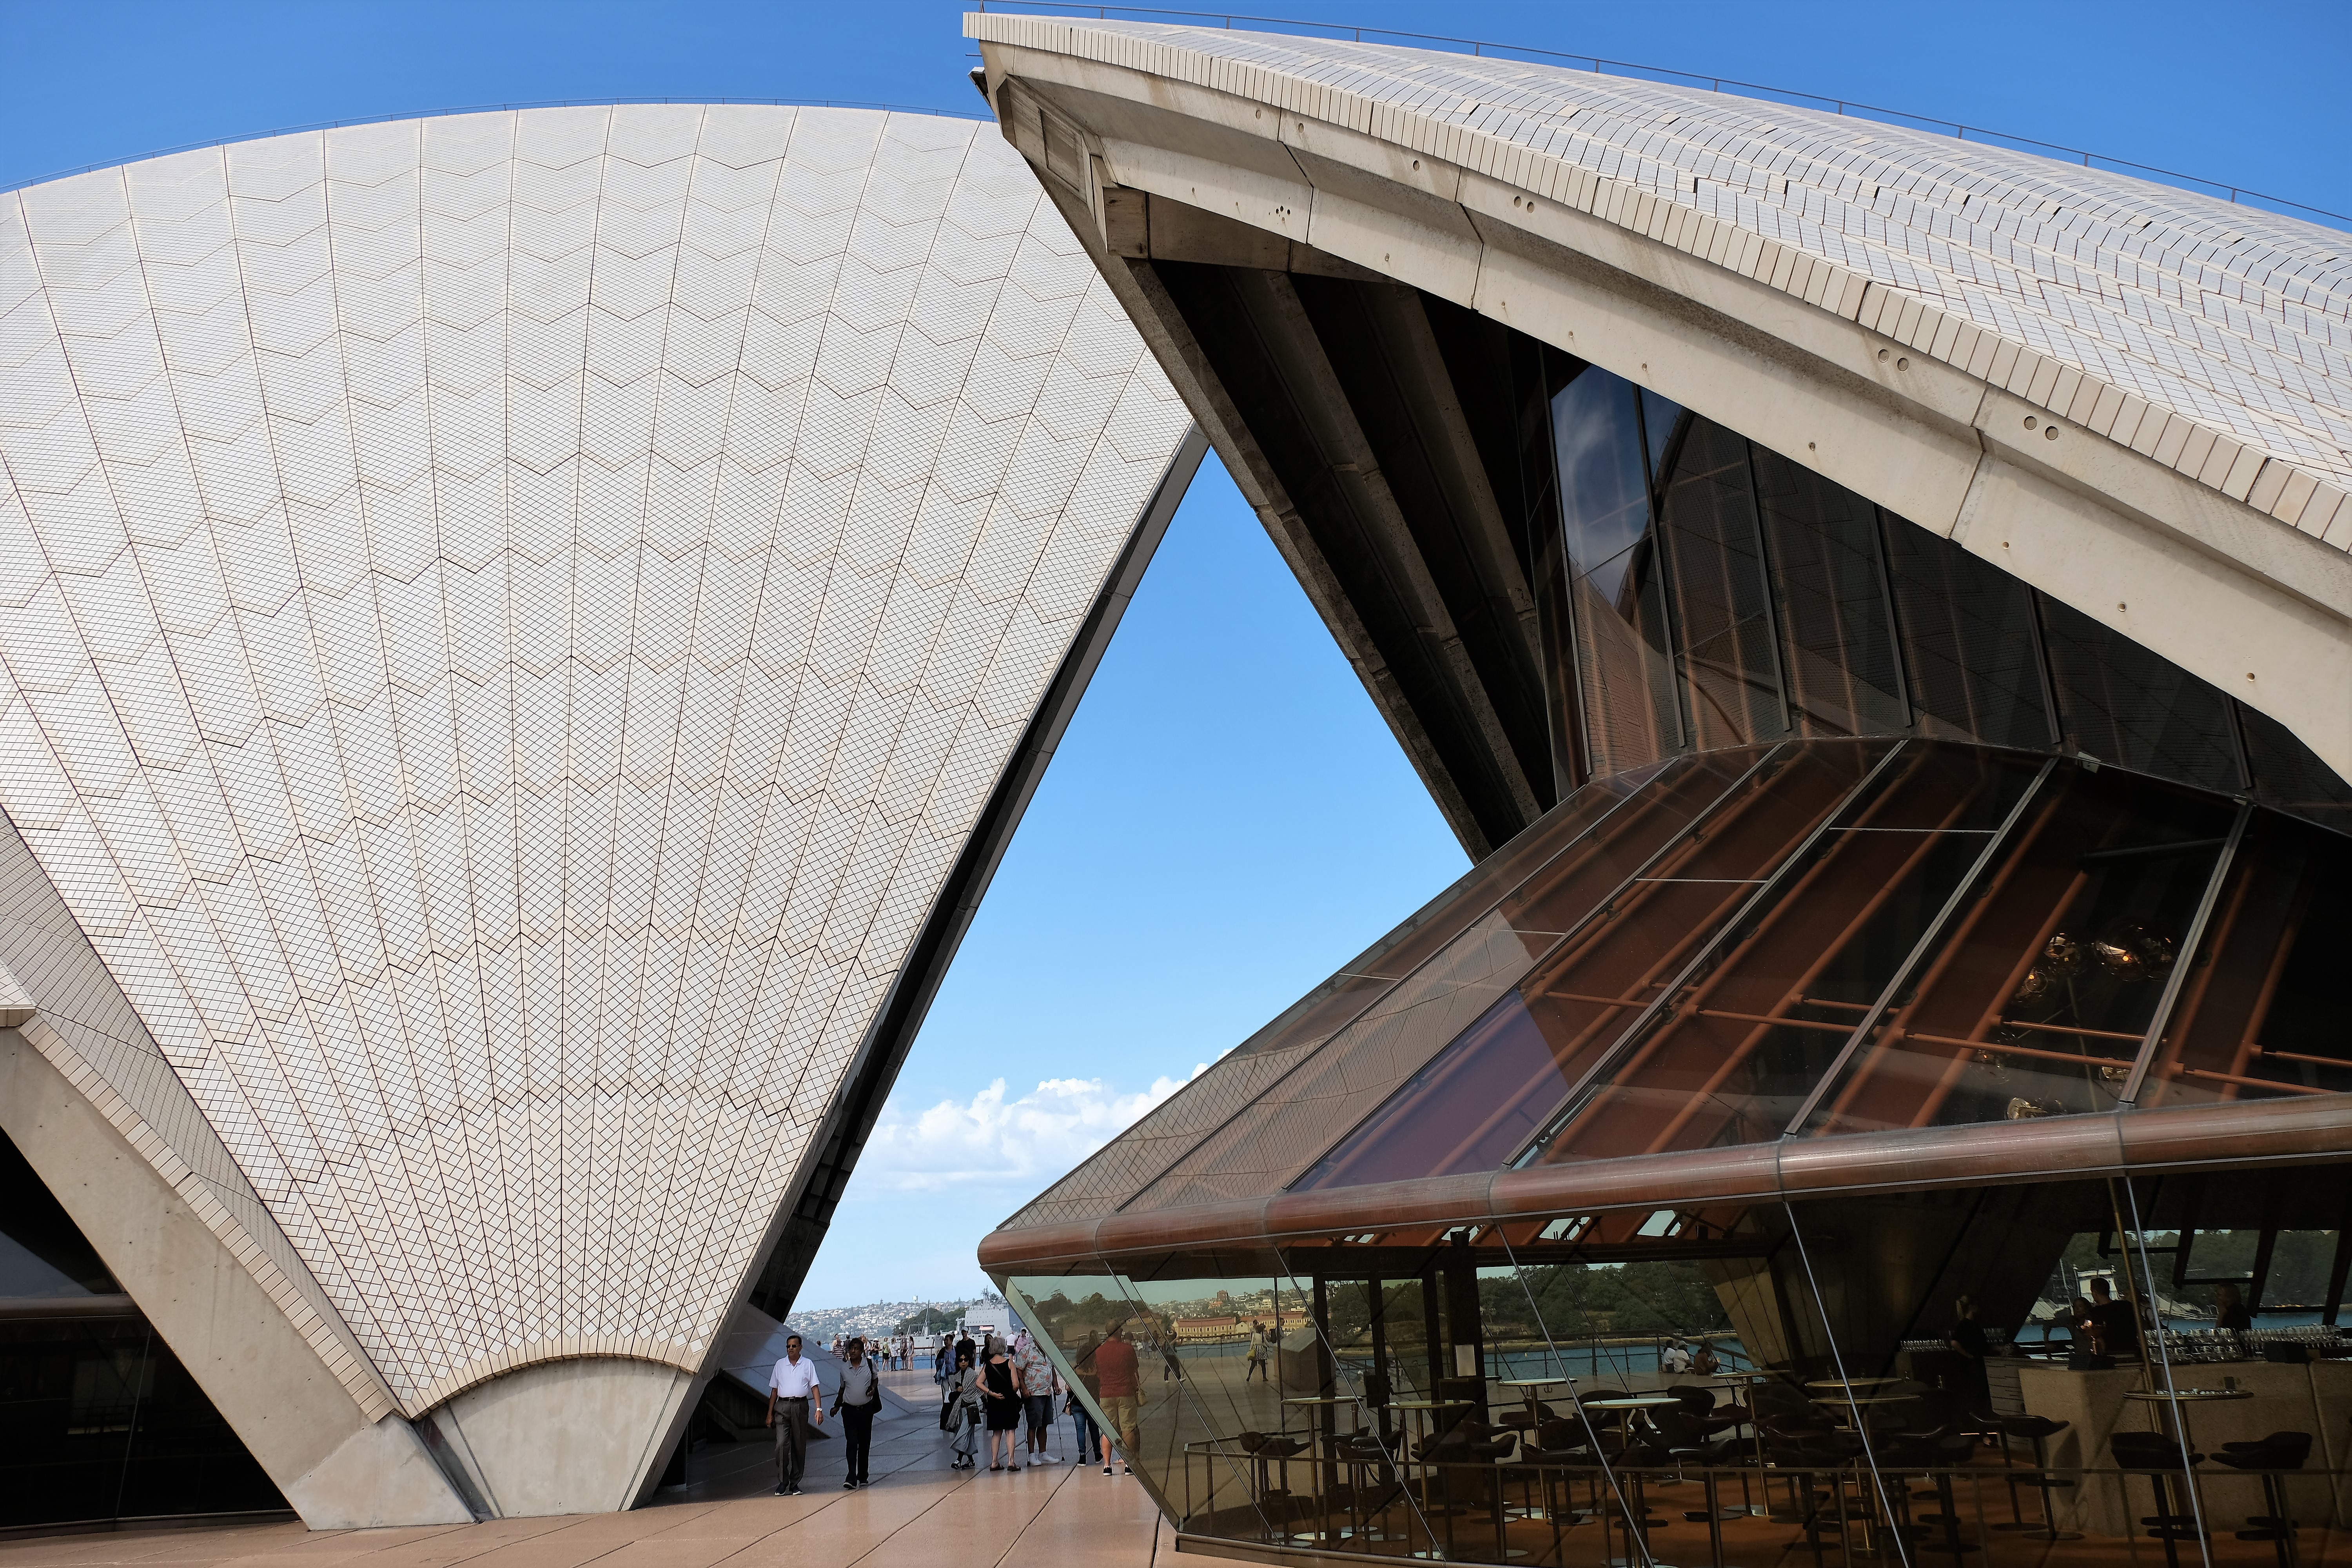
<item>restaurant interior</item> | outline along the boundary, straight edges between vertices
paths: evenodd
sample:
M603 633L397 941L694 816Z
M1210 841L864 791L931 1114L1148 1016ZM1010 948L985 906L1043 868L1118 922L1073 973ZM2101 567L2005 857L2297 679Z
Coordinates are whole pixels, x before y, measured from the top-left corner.
M2157 1563L2295 1565L2352 1555L2352 1347L2337 1336L2352 1165L1932 1188L1823 1200L1533 1215L1503 1223L1349 1233L1249 1248L1175 1251L1011 1279L1015 1301L1079 1388L1097 1388L1094 1350L1115 1331L1138 1349L1143 1398L1129 1458L1195 1551L1219 1541L1297 1557L1392 1557L1539 1564Z
M1616 1568L1780 1563L2295 1563L2352 1554L2352 1361L2335 1330L2346 1284L2352 1030L2340 997L2352 912L2352 788L2276 721L1979 555L1652 391L1495 327L1508 395L1486 470L1524 528L1557 795L1454 884L1010 1217L980 1253L1089 1401L1101 1336L1118 1331L1141 1352L1143 1402L1126 1449L1189 1551L1284 1561L1377 1557ZM1430 301L1433 330L1489 331Z

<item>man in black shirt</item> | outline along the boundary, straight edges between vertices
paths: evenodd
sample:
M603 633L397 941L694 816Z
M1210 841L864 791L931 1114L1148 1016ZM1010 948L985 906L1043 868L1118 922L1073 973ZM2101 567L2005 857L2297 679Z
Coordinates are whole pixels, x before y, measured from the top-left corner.
M2091 1321L2097 1331L2096 1340L2101 1352L2119 1360L2137 1359L2139 1354L2137 1318L2129 1301L2115 1301L2107 1277L2094 1277L2090 1282L2092 1297Z
M1989 1383L1985 1364L1990 1346L1986 1331L1979 1321L1979 1307L1970 1297L1961 1296L1956 1304L1957 1320L1948 1334L1948 1346L1964 1359L1965 1393L1971 1401L1971 1408L1980 1408L1989 1397Z

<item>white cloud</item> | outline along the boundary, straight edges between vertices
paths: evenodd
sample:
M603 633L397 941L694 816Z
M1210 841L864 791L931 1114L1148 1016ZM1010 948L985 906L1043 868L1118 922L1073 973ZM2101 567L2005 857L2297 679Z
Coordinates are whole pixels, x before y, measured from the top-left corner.
M1182 1087L1186 1080L1161 1076L1142 1091L1117 1093L1103 1079L1059 1079L1040 1082L1034 1092L1011 1100L1001 1078L966 1101L947 1099L911 1114L894 1095L879 1118L855 1170L860 1196L960 1188L1020 1188L1031 1194L1056 1179Z

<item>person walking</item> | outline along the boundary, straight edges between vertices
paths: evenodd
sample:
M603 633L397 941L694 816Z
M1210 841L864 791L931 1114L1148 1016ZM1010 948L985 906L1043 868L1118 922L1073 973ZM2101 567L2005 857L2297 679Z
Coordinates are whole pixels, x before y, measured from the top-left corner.
M958 1352L946 1382L945 1420L951 1436L951 1468L976 1468L976 1432L979 1422L977 1375L969 1353Z
M993 1334L988 1336L986 1358L982 1366L980 1384L990 1445L991 1470L1020 1470L1023 1467L1015 1461L1015 1432L1023 1422L1024 1410L1016 1372L1002 1341Z
M1247 1343L1244 1379L1245 1384L1252 1376L1265 1377L1267 1373L1268 1345L1266 1331L1263 1322L1254 1320L1251 1324Z
M842 1417L846 1453L844 1489L852 1491L868 1483L872 1426L882 1405L877 1369L866 1353L863 1338L852 1337L846 1343L835 1394L835 1406Z
M1131 1460L1139 1446L1138 1418L1142 1396L1138 1358L1134 1347L1124 1337L1124 1322L1111 1324L1094 1355L1094 1369L1099 1383L1102 1416L1112 1430L1107 1434L1102 1461L1102 1473L1112 1474L1110 1440L1117 1439L1123 1472L1131 1474Z
M774 1430L779 1480L773 1495L801 1495L810 1423L821 1426L824 1418L822 1386L814 1363L802 1355L803 1339L798 1333L787 1336L784 1357L772 1369L766 1424Z
M1075 1348L1071 1361L1077 1385L1069 1389L1068 1405L1079 1425L1080 1450L1077 1462L1083 1465L1102 1464L1108 1475L1112 1458L1109 1438L1097 1415L1102 1408L1101 1381L1097 1367L1097 1354L1107 1335L1099 1330L1089 1332Z
M1012 1358L1025 1415L1027 1463L1038 1465L1059 1462L1057 1458L1047 1452L1047 1439L1055 1419L1055 1394L1059 1385L1056 1373L1034 1336L1024 1331L1017 1339Z

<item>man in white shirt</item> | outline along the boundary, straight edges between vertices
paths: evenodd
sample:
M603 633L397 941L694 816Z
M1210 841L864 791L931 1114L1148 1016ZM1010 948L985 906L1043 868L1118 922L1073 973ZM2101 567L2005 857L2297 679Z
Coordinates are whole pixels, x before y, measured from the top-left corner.
M814 1363L802 1357L802 1336L795 1334L787 1336L785 1357L775 1363L771 1379L767 1423L775 1432L779 1481L774 1495L800 1495L808 1439L807 1426L812 1420L820 1426L824 1419L821 1385Z

